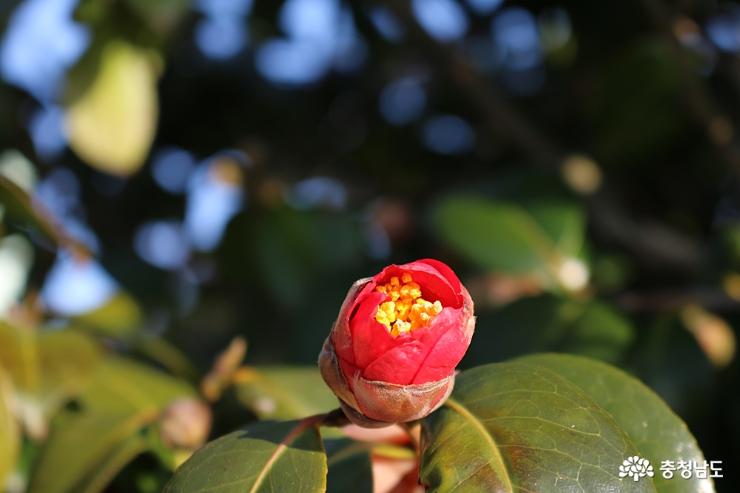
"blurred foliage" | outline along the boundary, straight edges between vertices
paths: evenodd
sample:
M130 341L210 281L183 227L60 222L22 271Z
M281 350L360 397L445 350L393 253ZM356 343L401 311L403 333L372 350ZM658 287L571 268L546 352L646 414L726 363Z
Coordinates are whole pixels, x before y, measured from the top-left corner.
M295 419L332 408L333 400L312 366L350 283L391 263L432 256L453 265L477 303L478 329L463 369L546 350L584 355L617 365L648 383L687 422L708 459L734 463L740 458L740 396L736 338L740 321L740 147L738 11L736 4L650 0L623 3L444 0L436 16L419 1L379 2L292 0L281 2L159 0L14 0L0 4L0 391L0 482L9 491L159 491L192 451L165 438L162 424L184 398L207 404L214 417L211 439L245 424L271 436L280 434L255 419ZM376 455L353 439L329 444L329 470L350 463L351 474L366 474ZM175 420L186 436L211 423L187 414ZM249 342L246 348L218 358L236 337ZM726 473L717 491L737 491L737 479Z

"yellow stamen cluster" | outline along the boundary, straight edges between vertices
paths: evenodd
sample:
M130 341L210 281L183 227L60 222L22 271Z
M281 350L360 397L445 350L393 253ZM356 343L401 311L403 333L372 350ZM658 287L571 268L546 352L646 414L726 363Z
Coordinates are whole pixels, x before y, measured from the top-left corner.
M387 284L377 286L375 290L390 297L389 301L384 302L379 305L374 320L384 325L390 334L394 337L425 326L429 324L437 314L441 312L443 308L440 301L430 302L422 298L421 288L408 273L404 273L400 279L394 275Z

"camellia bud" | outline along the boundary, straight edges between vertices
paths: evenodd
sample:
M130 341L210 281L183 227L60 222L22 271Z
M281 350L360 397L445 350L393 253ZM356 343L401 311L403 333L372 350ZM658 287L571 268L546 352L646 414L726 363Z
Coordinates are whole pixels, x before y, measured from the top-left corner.
M453 271L442 262L430 258L401 265L389 265L374 277L358 280L350 289L319 357L319 365L323 378L338 397L343 411L352 422L365 427L376 427L422 419L443 404L454 386L455 368L464 355L470 343L475 324L472 299Z
M171 403L164 412L160 422L162 439L170 447L193 450L203 445L207 439L211 426L211 412L208 406L198 400L191 398L182 398Z

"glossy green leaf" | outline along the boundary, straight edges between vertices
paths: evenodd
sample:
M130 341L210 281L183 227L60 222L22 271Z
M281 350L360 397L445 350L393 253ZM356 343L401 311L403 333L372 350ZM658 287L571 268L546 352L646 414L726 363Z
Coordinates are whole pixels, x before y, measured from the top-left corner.
M481 197L450 197L440 203L433 212L433 221L437 232L446 243L475 264L492 271L520 274L534 274L556 282L562 281L559 267L564 260L577 257L583 247L584 221L582 213L574 206L560 202L540 202L525 208L510 202L488 200Z
M342 493L350 491L354 493L372 493L373 487L372 465L371 460L372 444L345 439L330 439L324 441L328 458L328 466L327 493Z
M0 367L0 489L4 483L7 477L15 467L19 449L19 432L15 418L12 413L11 404L12 395L10 385L10 381L3 371Z
M627 434L643 456L659 466L661 460L679 458L686 460L703 461L704 457L696 441L685 424L667 405L662 399L640 381L609 365L576 357L562 355L547 354L524 357L516 361L549 369L584 390L592 399L606 410ZM694 478L690 480L666 480L659 474L653 479L658 491L674 493L712 491L711 482Z
M80 491L99 491L111 477L141 450L140 444L128 441L139 434L143 427L155 421L166 407L177 398L194 396L194 392L190 387L160 372L130 361L111 357L96 371L94 380L79 399L79 409L66 410L55 420L50 436L41 452L31 479L31 491L46 493L64 493Z
M424 420L421 478L431 492L529 491L714 492L711 480L665 481L659 477L660 460L704 460L695 442L682 421L654 394L637 380L612 367L580 357L559 355L537 355L505 363L484 365L462 373L458 378L452 397L440 410ZM656 475L651 479L646 477L637 482L618 478L619 467L625 458L634 454L652 461Z
M327 459L317 427L306 421L292 422L260 422L222 437L208 444L197 452L178 469L164 491L170 493L210 492L229 493L283 492L300 493L317 493L326 491Z
M321 377L316 367L265 367L250 367L241 371L236 387L237 396L242 403L262 419L294 419L320 413L327 412L337 407L337 401L334 395L328 388Z

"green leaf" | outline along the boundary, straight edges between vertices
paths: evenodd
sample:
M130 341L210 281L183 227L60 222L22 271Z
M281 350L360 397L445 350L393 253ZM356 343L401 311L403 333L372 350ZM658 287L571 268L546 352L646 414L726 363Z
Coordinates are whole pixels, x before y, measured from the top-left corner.
M373 448L372 444L345 439L328 439L325 443L328 459L328 474L327 493L342 493L350 491L354 493L373 493L373 483L371 453Z
M11 407L11 393L10 382L1 367L0 369L0 489L1 489L8 475L12 472L15 467L19 451L19 431Z
M110 454L102 461L96 470L91 473L84 481L84 489L79 493L96 493L104 490L113 478L130 462L139 455L148 449L148 445L147 441L143 436L136 434L125 440Z
M83 391L100 362L100 353L96 344L83 334L71 330L41 331L34 329L16 327L0 322L0 368L5 368L13 383L18 405L21 410L21 417L30 433L39 438L45 434L46 420L52 415L68 400Z
M562 279L560 268L564 260L577 258L583 248L584 220L582 212L575 206L559 201L533 203L527 208L509 202L488 200L482 198L461 196L445 199L433 211L433 221L436 231L445 242L462 255L482 268L498 272L537 275L556 284L567 284L567 279Z
M309 415L327 412L337 407L337 399L325 384L316 367L266 367L251 367L240 370L237 377L236 390L239 400L261 419L295 419Z
M103 172L123 176L134 174L144 163L154 138L158 116L157 74L156 56L125 41L113 40L100 47L100 59L98 64L82 63L72 72L71 87L79 91L67 106L66 122L70 146L87 163ZM93 74L87 73L91 69L95 70Z
M168 35L177 25L187 12L190 4L189 0L161 0L154 2L147 0L128 0L128 4L139 14L140 18L149 24L150 29L163 35Z
M142 317L141 310L135 300L125 292L119 291L101 306L93 310L77 316L73 318L72 322L93 333L112 337L125 338L138 332L141 327Z
M541 367L557 373L582 389L611 415L617 423L628 435L643 456L659 466L661 459L673 459L678 454L685 460L703 461L704 457L696 441L683 421L650 389L638 380L609 365L576 357L561 355L546 354L525 357L516 361ZM658 473L653 480L659 492L677 493L713 490L709 481L693 478L689 480L666 480Z
M431 492L526 491L635 491L712 492L711 480L665 481L659 475L660 460L704 460L695 442L682 421L653 393L637 380L612 367L580 357L559 355L538 355L498 364L490 364L464 372L459 376L452 396L443 407L423 421L421 479ZM634 454L649 459L655 470L655 478L643 478L638 482L618 477L619 467L625 458Z
M326 488L327 459L318 429L312 420L285 422L260 422L241 430L230 433L208 444L197 452L178 469L164 491L169 493L208 492L232 493L280 492L303 493L324 492Z
M32 475L30 491L42 493L63 493L81 491L98 491L130 460L142 450L141 442L131 441L147 425L154 422L169 404L179 398L193 396L194 392L189 386L160 372L123 359L111 357L96 371L94 380L79 399L79 409L64 410L54 422L52 432L42 450Z
M475 263L490 270L520 273L526 273L542 270L550 261L555 252L555 246L552 240L533 218L521 208L513 204L470 197L460 197L446 199L434 210L434 219L438 232L447 243Z
M535 202L527 205L526 209L554 243L559 252L572 256L576 256L580 254L584 244L585 220L583 211L569 202L550 200Z

